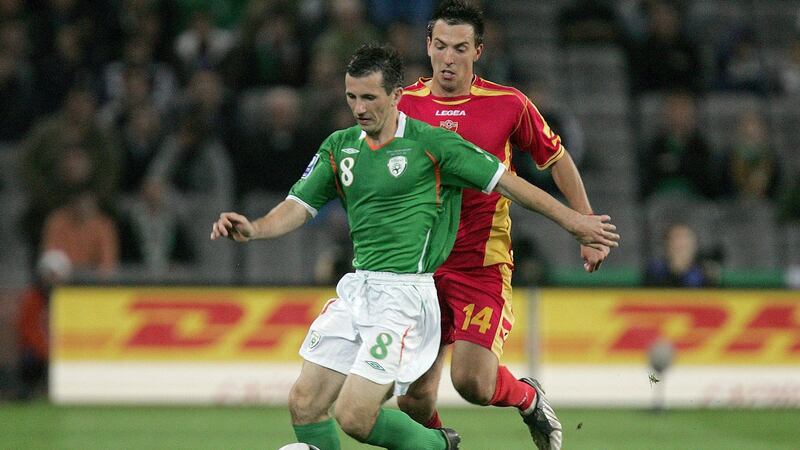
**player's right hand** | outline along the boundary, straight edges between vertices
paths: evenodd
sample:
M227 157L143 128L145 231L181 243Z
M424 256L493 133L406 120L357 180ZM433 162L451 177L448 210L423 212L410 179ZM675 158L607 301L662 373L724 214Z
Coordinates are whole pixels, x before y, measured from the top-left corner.
M212 231L210 237L213 240L223 237L227 237L238 242L247 242L252 238L255 232L253 224L244 216L234 212L222 212L218 220L212 224Z
M616 233L616 226L610 222L610 216L606 215L581 215L574 234L577 240L583 245L594 248L598 250L603 250L603 245L610 248L617 247L620 239L620 235Z

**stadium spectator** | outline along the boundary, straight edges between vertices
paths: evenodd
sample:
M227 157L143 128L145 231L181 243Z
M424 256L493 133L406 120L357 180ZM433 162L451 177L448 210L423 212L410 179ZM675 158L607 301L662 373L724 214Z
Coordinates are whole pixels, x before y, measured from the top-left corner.
M510 203L499 195L489 195L464 189L458 236L449 257L434 275L442 312L442 346L453 344L450 374L455 388L464 399L476 405L516 408L538 448L557 449L561 447L562 427L537 381L529 377L519 379L500 361L506 337L513 327L514 319L511 303L511 275L512 269ZM426 123L454 131L475 145L491 153L509 167L515 167L509 150L511 145L517 146L542 169L549 168L560 191L575 210L587 215L593 214L580 174L567 149L530 100L518 90L486 80L475 74L475 65L484 55L484 18L479 9L464 1L447 1L438 7L428 27L427 48L433 74L406 88L398 106L401 111ZM417 421L430 427L440 426L441 422L435 405L445 352L442 351L429 371L411 385L408 394L398 399L398 404ZM596 271L609 253L609 247L576 247L582 258L586 272ZM485 320L484 325L476 326L475 320ZM471 315L474 309L483 319Z
M519 82L514 63L508 44L505 28L502 24L494 20L487 19L484 23L484 43L489 46L493 51L482 54L481 58L475 62L475 70L482 78L491 80L500 84L509 84L518 80Z
M133 71L145 74L149 82L151 99L156 108L162 113L170 111L173 106L179 91L179 83L174 70L169 64L155 59L154 44L143 36L136 35L129 38L124 45L122 58L106 65L103 70L103 88L106 101L112 101L126 94L126 75Z
M780 183L780 166L777 155L771 148L767 127L764 117L755 111L750 111L741 115L738 119L735 131L724 157L722 166L726 193L741 200L756 199L776 199Z
M58 208L48 215L45 221L42 239L42 252L57 250L64 252L71 262L76 273L92 278L107 278L116 273L119 265L120 245L116 222L101 210L95 194L89 190L83 190L73 194L64 206Z
M585 156L584 131L582 125L574 114L568 109L564 107L554 91L538 83L531 83L527 90L528 97L534 102L542 116L546 118L548 125L561 137L564 147L568 149L576 166L581 168ZM514 148L514 163L518 174L549 193L553 196L559 192L550 171L537 169L533 161L517 148Z
M238 140L241 144L234 156L236 162L237 190L239 197L254 190L284 193L295 183L298 173L302 173L313 155L319 137L317 133L304 126L302 110L303 108L301 96L296 89L286 86L278 86L267 90L260 99L260 105L252 123L243 124L242 135ZM348 124L352 124L351 116Z
M230 93L224 84L218 71L210 69L199 69L190 75L183 93L177 103L177 111L178 115L189 114L197 115L208 129L208 133L217 136L227 146L232 144L234 124L234 107Z
M41 108L43 113L48 114L55 112L62 106L70 89L74 84L92 79L89 73L89 62L86 56L85 44L78 25L64 25L57 30L53 49L41 57L36 63L36 70L37 86L41 93Z
M177 36L175 43L175 52L181 65L181 73L189 74L201 69L217 69L235 44L235 34L230 30L215 26L212 18L208 12L201 10L193 12L189 27Z
M785 50L778 67L778 75L781 91L782 93L795 96L800 95L800 29Z
M336 74L340 73L344 63L359 45L370 42L377 42L381 36L376 28L367 21L362 0L329 0L329 21L326 28L315 40L313 52L316 54L321 51L329 54L335 62Z
M654 138L641 155L640 168L640 191L643 199L656 195L672 194L711 198L719 193L719 171L712 165L714 158L706 138L697 125L695 98L687 91L674 91L667 96L663 105L661 125Z
M70 89L63 108L59 113L36 124L23 142L22 170L26 189L30 196L29 208L24 221L23 232L27 233L33 248L37 248L44 219L54 208L64 205L74 193L87 189L95 193L101 205L108 205L118 191L121 155L116 137L97 125L95 119L95 95L85 84L77 84Z
M112 97L101 107L97 115L98 122L102 127L113 130L118 134L129 120L133 110L144 105L152 105L154 100L150 74L141 67L126 67L123 74L121 90L119 94ZM168 111L159 111L164 115Z
M717 73L716 88L720 90L753 92L757 94L766 95L770 89L770 75L760 47L757 42L754 30L741 27L730 31L730 35L727 39L723 40L720 47L717 51Z
M608 0L574 0L558 12L558 30L560 43L564 46L594 44L611 45L622 44L623 37L613 5Z
M172 195L176 195L184 201L203 199L202 203L209 208L229 204L233 201L233 180L232 165L226 148L199 112L190 110L180 117L177 130L165 137L163 144L156 154L147 170L146 183L160 183Z
M316 318L300 351L305 361L288 399L297 440L323 448L339 448L339 437L330 413L335 401L335 417L344 432L363 443L395 449L458 449L459 438L451 429L433 430L414 422L407 414L381 407L390 396L404 393L410 383L427 370L439 354L439 316L432 272L446 257L457 230L449 225L458 220L458 190L467 186L486 191L503 192L529 210L542 212L587 244L615 246L618 238L606 216L584 215L570 209L506 170L502 162L452 133L405 116L396 108L402 92L402 63L395 52L387 47L361 46L348 65L346 82L347 102L360 125L333 133L324 143L288 197L268 213L252 222L240 214L225 211L212 226L211 240L227 237L240 242L279 237L301 226L329 201L340 198L346 206L358 271L345 276L338 284L338 297ZM429 201L441 193L442 203Z
M120 187L121 193L129 195L138 194L142 187L146 172L153 158L162 144L164 133L161 117L151 103L142 103L129 110L119 132L123 154L123 160Z
M654 287L678 287L697 288L709 286L710 282L703 267L698 259L698 242L696 234L692 228L686 224L678 223L669 226L665 232L663 242L663 256L652 260L648 265L644 277L644 285Z
M17 370L19 383L17 397L23 400L31 399L47 391L50 349L49 340L49 309L51 290L71 277L72 265L66 254L58 250L52 250L43 253L38 260L33 282L21 295L17 320L18 347L19 346Z
M180 212L182 208L175 200L168 195L163 184L150 182L143 185L140 192L126 210L120 213L120 240L122 244L121 260L127 265L141 269L149 276L157 279L162 277L177 264L192 264L195 260L189 236Z
M649 2L647 11L648 23L647 33L642 43L634 43L629 50L629 67L632 72L632 85L634 93L649 91L661 91L671 89L683 89L693 92L700 92L703 86L701 56L696 42L692 38L681 31L681 16L675 5L664 0L654 0Z
M289 8L272 6L269 2L252 2L241 30L241 35L237 43L220 69L224 76L227 85L234 86L240 91L259 86L284 85L301 86L306 79L303 49L304 45L297 28L296 20Z
M25 135L35 121L39 99L38 94L38 87L34 77L33 68L28 61L20 59L3 44L0 48L0 118L0 143L15 143Z

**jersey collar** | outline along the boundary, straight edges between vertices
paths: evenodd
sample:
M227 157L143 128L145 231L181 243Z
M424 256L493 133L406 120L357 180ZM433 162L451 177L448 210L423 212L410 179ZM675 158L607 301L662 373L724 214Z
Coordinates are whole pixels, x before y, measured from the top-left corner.
M398 119L397 128L394 137L397 138L403 138L405 132L407 115L401 111L400 111L398 115ZM359 139L366 139L366 132L362 129L360 134Z

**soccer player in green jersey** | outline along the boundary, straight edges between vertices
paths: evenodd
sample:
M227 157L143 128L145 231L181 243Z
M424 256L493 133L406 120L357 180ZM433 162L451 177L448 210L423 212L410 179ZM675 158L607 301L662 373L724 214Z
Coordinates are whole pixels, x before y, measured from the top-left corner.
M311 326L299 353L305 360L288 400L297 440L328 450L340 449L337 432L329 411L335 400L334 418L347 434L362 442L390 449L456 449L461 438L451 429L427 429L399 410L381 408L390 396L404 394L410 384L429 368L437 356L440 339L440 315L432 273L444 261L454 242L458 224L462 187L488 192L495 190L529 209L543 213L569 231L583 244L616 246L619 238L608 216L586 216L568 208L544 192L509 172L498 159L469 143L456 134L409 118L396 109L402 92L402 63L393 49L371 45L361 47L349 62L345 79L347 101L359 125L332 133L325 141L285 200L264 216L252 221L237 213L224 212L212 226L211 238L228 237L240 242L278 237L302 225L329 201L338 198L346 209L354 248L356 272L344 276L337 285L337 298L328 302Z

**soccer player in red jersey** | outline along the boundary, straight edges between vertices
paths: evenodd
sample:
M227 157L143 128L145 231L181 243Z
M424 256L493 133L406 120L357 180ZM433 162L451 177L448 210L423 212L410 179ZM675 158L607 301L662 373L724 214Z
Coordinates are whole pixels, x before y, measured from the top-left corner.
M445 345L453 343L451 376L455 389L467 400L478 405L511 406L518 408L539 449L559 449L562 441L561 426L537 381L531 378L518 379L504 366L499 363L505 340L514 323L511 301L511 273L513 265L511 250L509 208L510 201L495 193L489 195L466 189L463 194L460 226L455 245L445 263L434 273L442 314L442 349L432 368L412 385L407 395L398 398L399 406L416 420L430 427L441 427L441 422L435 407ZM574 209L585 214L593 214L582 180L572 158L530 100L517 89L492 83L475 75L472 66L482 55L483 19L480 10L460 0L444 2L435 12L428 26L427 50L433 70L432 78L423 78L405 89L398 108L411 117L457 132L464 138L498 157L512 171L512 145L530 154L540 169L550 168L556 184ZM581 246L584 269L589 272L597 270L609 252L608 248L599 249Z

